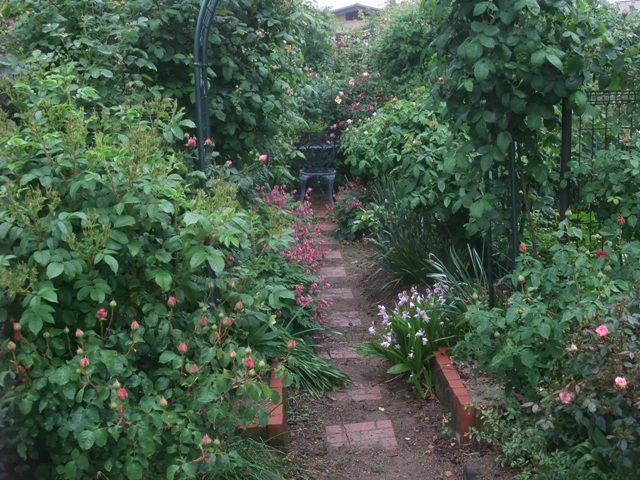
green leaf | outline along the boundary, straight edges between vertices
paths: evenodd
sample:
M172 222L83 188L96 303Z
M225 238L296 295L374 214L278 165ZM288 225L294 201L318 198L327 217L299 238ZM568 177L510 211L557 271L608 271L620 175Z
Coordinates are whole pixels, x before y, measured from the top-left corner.
M22 398L18 403L18 407L20 411L23 415L28 415L32 409L33 403L32 401L25 398Z
M475 78L479 81L483 81L487 79L490 73L489 64L484 58L475 63L474 68L474 74Z
M529 11L534 15L537 16L540 12L540 7L537 1L535 0L526 0L526 6Z
M159 359L159 363L163 364L171 362L172 360L176 358L176 354L173 352L169 351L165 351L160 355Z
M52 279L57 277L63 273L64 269L64 267L62 263L57 262L53 262L48 265L46 272L46 275L48 279Z
M190 267L193 271L194 270L201 265L207 260L207 252L203 249L198 249L192 256L190 260Z
M112 256L110 255L104 255L103 260L110 268L113 272L115 274L117 274L119 265L118 261Z
M121 216L117 218L116 219L113 224L115 228L123 228L123 227L135 225L136 222L134 217L130 216Z
M80 448L84 450L88 450L94 445L95 441L95 437L93 432L89 430L84 430L79 434L77 439L79 444Z
M406 363L397 363L388 369L386 373L388 374L395 375L410 371L411 369L410 365Z
M559 57L553 54L547 54L546 57L547 61L550 63L560 71L562 72L563 70L563 64Z
M534 67L538 67L542 65L544 62L546 57L546 53L545 51L541 49L531 54L531 63Z
M171 274L165 271L161 271L155 274L155 281L160 287L164 291L168 291L171 287L172 282L172 278Z
M512 140L512 137L510 133L506 132L500 132L497 137L497 145L501 152L506 154L508 150Z
M43 251L38 251L34 252L33 257L35 262L39 264L44 266L45 265L49 262L50 258L50 252L47 250L41 250Z
M176 474L180 469L180 465L172 465L167 468L166 473L166 480L175 480Z
M520 359L522 363L525 367L529 368L533 367L533 366L535 362L535 357L533 353L530 349L525 349L520 352Z
M186 226L190 225L195 224L199 221L199 215L196 214L192 212L186 212L184 215L183 220Z
M224 267L224 255L221 251L213 250L207 257L207 261L212 270L217 274L223 273Z

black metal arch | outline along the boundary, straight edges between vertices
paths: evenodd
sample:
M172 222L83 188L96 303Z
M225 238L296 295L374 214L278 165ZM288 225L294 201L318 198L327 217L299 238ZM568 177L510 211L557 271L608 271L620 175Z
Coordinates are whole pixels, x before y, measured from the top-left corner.
M208 39L210 28L213 23L215 16L215 12L218 5L218 0L203 0L200 9L196 25L194 40L194 52L195 93L196 109L197 139L197 145L199 168L203 173L205 170L205 151L204 144L205 140L211 136L209 112L207 68L208 46Z

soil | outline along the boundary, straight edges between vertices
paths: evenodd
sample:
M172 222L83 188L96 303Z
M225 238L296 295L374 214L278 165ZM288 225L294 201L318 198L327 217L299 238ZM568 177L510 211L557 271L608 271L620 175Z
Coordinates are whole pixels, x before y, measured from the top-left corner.
M319 399L315 399L301 392L289 391L287 404L290 433L289 459L298 466L298 473L288 478L317 480L412 479L463 479L463 471L468 463L480 472L474 479L514 479L514 473L496 466L496 453L487 446L475 444L464 446L458 445L448 424L448 415L435 397L421 399L402 378L393 378L385 373L389 366L383 358L359 356L347 359L333 358L329 360L352 378L354 385ZM358 311L360 324L341 327L328 326L316 339L316 349L320 354L343 347L355 348L371 339L367 329L376 317L377 308L368 295L371 289L367 283L368 264L371 248L360 242L338 242L331 240L333 247L341 252L343 260L326 260L327 266L344 266L347 277L328 279L333 288L351 288L354 299L337 299L331 310L335 312ZM341 447L332 446L327 440L325 427L391 419L397 445L394 449ZM354 390L362 387L377 390L378 394L367 400L349 398Z

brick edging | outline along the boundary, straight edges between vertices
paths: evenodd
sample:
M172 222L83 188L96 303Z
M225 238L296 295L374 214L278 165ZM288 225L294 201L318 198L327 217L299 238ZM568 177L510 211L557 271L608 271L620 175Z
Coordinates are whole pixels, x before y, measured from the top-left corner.
M283 384L284 374L279 376L275 374L278 363L274 361L270 373L270 380L269 384L270 388L279 394L279 402L275 405L270 402L268 405L269 410L266 427L262 427L255 423L250 423L246 428L247 433L251 436L256 436L262 438L272 444L283 447L287 447L289 443L289 432L286 420L285 397L286 390Z
M471 395L463 383L461 378L452 363L451 359L448 355L445 347L441 347L435 352L435 356L431 364L431 368L434 387L436 395L445 408L452 414L452 425L458 442L463 443L469 443L468 433L470 428L477 425L478 413L476 408L471 405Z

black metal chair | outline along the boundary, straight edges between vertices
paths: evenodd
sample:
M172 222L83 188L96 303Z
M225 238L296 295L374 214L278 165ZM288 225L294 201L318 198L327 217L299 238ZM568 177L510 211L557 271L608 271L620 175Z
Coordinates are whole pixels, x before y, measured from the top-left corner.
M307 143L296 147L304 156L304 161L302 167L299 172L300 188L300 201L303 201L307 188L307 184L310 179L318 177L327 180L328 200L332 207L334 203L334 183L336 174L335 163L337 150L337 146L335 142L325 142L321 143Z

